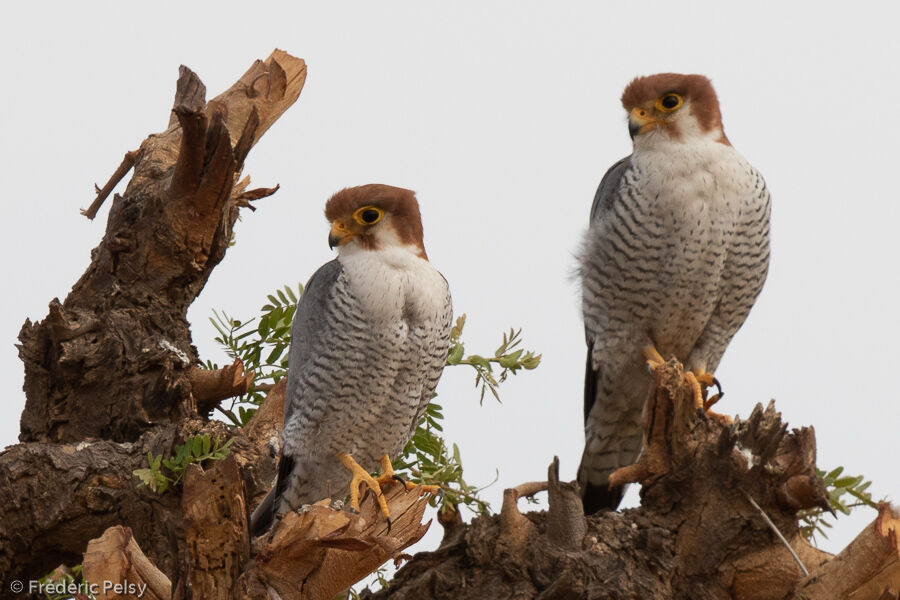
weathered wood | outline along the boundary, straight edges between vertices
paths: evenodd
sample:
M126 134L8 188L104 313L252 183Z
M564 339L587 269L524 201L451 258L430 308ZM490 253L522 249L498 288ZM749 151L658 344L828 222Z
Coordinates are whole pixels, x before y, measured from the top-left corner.
M63 303L52 301L48 317L39 323L26 322L20 333L20 355L25 365L26 408L22 415L20 440L66 442L95 437L129 442L154 425L190 417L195 413L191 372L198 362L185 313L228 248L239 207L270 190L246 192L247 180L237 183L246 154L271 124L297 99L305 79L305 62L277 50L265 61L257 61L230 89L206 103L205 89L196 75L182 66L173 112L176 119L165 132L149 136L135 152L128 154L106 189L126 172L133 161L133 174L124 194L116 197L111 207L104 238L92 254L92 262Z
M100 536L109 526L124 525L132 529L144 548L164 571L170 572L175 567L171 546L172 540L181 537L180 501L177 494L170 493L161 497L145 487L139 487L133 471L147 466L147 452L168 456L180 435L181 425L172 425L156 427L134 442L126 443L97 440L68 444L27 443L13 446L0 453L0 571L8 579L15 578L25 581L41 577L59 564L78 565L88 540Z
M744 495L748 494L760 504L807 563L814 568L831 556L814 549L799 536L796 509L823 504L821 481L800 493L785 494L787 481L793 491L802 478L815 477L815 441L809 429L789 431L772 405L765 409L759 406L745 422L710 418L695 406L691 389L685 384L680 365L673 362L660 371L644 423L647 450L636 465L616 473L622 480L642 483L642 507L618 512L602 512L587 519L584 530L572 516L570 502L551 502L548 512L519 514L514 500L539 486L531 483L519 490L506 490L500 516L478 518L437 551L416 556L396 576L390 587L371 597L399 599L460 598L690 598L766 600L783 599L803 577L799 567ZM550 474L551 497L560 491Z
M247 512L244 500L242 479L239 466L233 455L229 455L225 460L215 461L205 470L196 465L191 465L186 472L182 502L184 516L188 566L186 581L190 588L192 597L207 600L226 600L230 598L250 554L250 543L247 524Z
M102 536L89 542L83 558L83 573L84 581L98 600L112 600L138 598L145 600L170 600L172 596L171 582L144 554L134 539L131 528L118 526L107 529Z
M265 599L269 590L274 590L282 600L328 600L374 571L387 560L400 558L403 550L418 541L428 530L430 522L423 524L422 520L429 496L420 494L420 487L409 490L398 484L386 489L384 495L391 513L390 532L372 493L365 493L358 514L327 507L327 501L306 507L300 513L290 512L274 525L271 532L254 540L255 558L240 579L241 598Z
M792 598L799 600L880 600L886 592L896 598L900 588L900 511L887 504L881 504L877 518L856 537L844 550L832 559L824 563L794 587Z

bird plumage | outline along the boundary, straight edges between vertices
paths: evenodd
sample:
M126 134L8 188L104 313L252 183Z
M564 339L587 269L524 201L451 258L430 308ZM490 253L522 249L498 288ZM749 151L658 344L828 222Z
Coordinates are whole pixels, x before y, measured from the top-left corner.
M578 476L587 513L617 506L624 490L608 488L607 479L614 470L635 461L642 447L641 415L652 384L642 349L654 346L664 358L677 358L687 369L701 373L715 370L729 342L744 321L765 280L768 263L769 195L762 178L731 146L723 130L716 95L705 76L664 74L636 79L626 89L621 101L629 113L634 152L609 169L597 190L580 259L585 329L588 350L585 386L585 448Z
M338 257L322 266L311 278L299 302L292 329L281 458L277 483L266 503L254 515L253 535L263 532L275 514L329 497L344 497L351 477L337 456L348 452L365 470L374 471L382 455L396 456L411 436L434 391L446 360L452 311L447 282L426 258L418 206L412 191L373 184L341 191L329 201L325 214L333 224L330 244L339 246ZM374 224L367 223L365 209L381 212Z

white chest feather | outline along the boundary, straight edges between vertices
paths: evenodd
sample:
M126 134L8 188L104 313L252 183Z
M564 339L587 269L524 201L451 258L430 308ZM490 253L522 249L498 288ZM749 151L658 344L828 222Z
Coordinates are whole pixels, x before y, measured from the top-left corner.
M677 213L734 213L740 210L741 201L752 191L756 178L751 167L731 146L719 143L708 137L699 137L683 142L675 142L660 136L650 143L635 147L631 162L639 170L644 194L651 198L656 198Z
M414 249L401 246L378 250L368 250L349 246L343 248L338 258L347 273L353 293L370 319L378 321L389 322L401 319L412 324L436 320L446 311L448 288L445 280L430 262L416 255Z

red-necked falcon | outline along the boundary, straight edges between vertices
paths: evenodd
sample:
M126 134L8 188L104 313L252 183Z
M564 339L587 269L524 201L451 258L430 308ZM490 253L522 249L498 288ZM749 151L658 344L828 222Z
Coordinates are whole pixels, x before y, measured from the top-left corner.
M393 476L390 461L410 439L436 387L447 357L452 316L451 298L446 280L428 259L423 242L423 230L418 202L413 191L385 185L372 184L341 190L328 200L324 214L330 223L329 246L337 247L338 257L322 266L310 279L299 302L292 327L281 456L276 485L254 514L250 531L257 536L268 528L274 516L326 498L344 497L350 482L351 507L358 509L358 482L365 481L374 489L385 516L389 516L379 488ZM369 475L380 461L383 475L375 481Z
M586 443L578 475L586 513L618 506L624 490L607 485L610 473L637 460L642 444L642 414L652 383L651 369L674 357L684 364L697 401L702 402L700 384L712 385L712 375L732 337L743 324L763 285L768 270L770 197L761 175L732 147L723 130L717 95L705 76L667 73L635 78L626 88L620 100L629 116L629 132L633 141L633 153L612 166L603 177L595 196L580 261L587 354L584 413Z

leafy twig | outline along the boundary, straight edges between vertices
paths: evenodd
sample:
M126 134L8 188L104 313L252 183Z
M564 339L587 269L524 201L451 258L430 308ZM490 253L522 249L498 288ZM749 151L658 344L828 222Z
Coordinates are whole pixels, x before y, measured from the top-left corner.
M867 506L877 509L878 505L872 498L870 493L866 491L871 485L871 481L865 481L863 476L841 476L845 468L840 466L828 472L817 469L817 475L822 478L829 496L829 501L833 510L849 515L853 509L862 506ZM800 532L807 539L814 542L816 533L827 539L828 537L823 528L833 527L826 519L825 511L821 508L816 507L799 511L798 516L801 522ZM855 502L847 503L842 499L846 495L856 498Z
M503 334L502 342L491 357L486 357L476 354L465 356L465 349L460 337L465 324L466 315L462 314L457 320L451 331L451 346L448 354L447 365L468 365L476 370L475 386L480 388L480 403L482 403L486 392L490 391L497 401L500 401L498 386L511 374L515 375L520 369L532 370L538 367L543 356L517 347L521 344L521 329L516 330L512 328ZM494 371L494 364L500 367L499 374L495 376Z
M171 486L178 485L183 479L188 465L194 463L200 464L207 460L222 460L229 454L233 438L228 439L224 444L220 444L220 440L212 440L208 434L188 437L184 444L176 447L174 456L164 460L161 455L154 455L148 452L148 468L134 470L133 474L141 480L139 485L146 485L152 490L161 495ZM165 467L169 475L163 472L162 467Z

